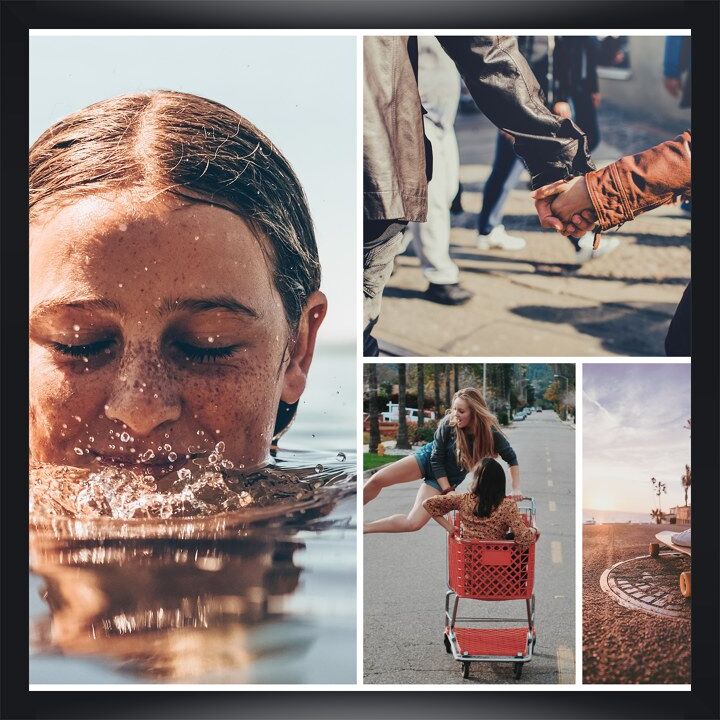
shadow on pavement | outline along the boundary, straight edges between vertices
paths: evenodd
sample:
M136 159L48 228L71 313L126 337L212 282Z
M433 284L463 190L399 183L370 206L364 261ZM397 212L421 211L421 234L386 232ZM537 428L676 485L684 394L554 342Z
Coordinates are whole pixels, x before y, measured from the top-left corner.
M512 313L527 319L555 324L569 324L580 332L600 339L604 349L616 353L632 355L664 355L664 341L669 325L671 316L675 309L672 304L664 303L651 304L637 303L625 303L621 305L602 303L595 307L558 308L549 306L525 306L512 309ZM643 336L638 335L638 315L642 315Z

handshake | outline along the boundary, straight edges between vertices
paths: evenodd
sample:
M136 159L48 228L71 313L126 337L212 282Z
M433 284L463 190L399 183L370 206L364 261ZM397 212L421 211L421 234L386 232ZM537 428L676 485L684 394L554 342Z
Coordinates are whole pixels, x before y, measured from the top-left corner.
M579 236L589 231L594 225L597 219L584 176L554 182L537 189L531 195L535 202L535 206L541 226L545 228L553 229L565 236Z

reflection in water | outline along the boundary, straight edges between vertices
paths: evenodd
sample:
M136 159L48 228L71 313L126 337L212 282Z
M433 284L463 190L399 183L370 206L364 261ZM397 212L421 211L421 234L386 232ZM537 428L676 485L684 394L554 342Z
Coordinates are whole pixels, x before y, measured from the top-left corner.
M31 626L31 644L36 657L56 653L77 657L97 657L111 661L114 673L131 674L139 681L208 682L294 682L287 674L260 675L252 668L273 657L286 669L291 658L306 657L320 633L311 613L302 611L302 560L315 557L311 548L330 536L334 548L345 531L354 529L354 518L334 512L338 502L352 509L356 477L345 469L355 463L351 460L326 464L320 472L279 467L261 474L244 488L275 488L275 503L259 502L227 512L175 513L170 517L117 518L101 501L94 507L106 509L89 518L81 516L67 499L72 493L65 492L55 513L38 512L38 501L57 507L57 489L48 493L47 474L42 481L44 493L36 493L35 511L31 514L31 571L42 580L42 597L50 613L36 619ZM342 604L351 593L352 631L354 635L354 584L343 591L337 586L352 576L342 571L318 588ZM354 682L354 646L347 647L349 672L343 682ZM92 678L74 677L70 682L92 682ZM314 582L322 578L322 561Z

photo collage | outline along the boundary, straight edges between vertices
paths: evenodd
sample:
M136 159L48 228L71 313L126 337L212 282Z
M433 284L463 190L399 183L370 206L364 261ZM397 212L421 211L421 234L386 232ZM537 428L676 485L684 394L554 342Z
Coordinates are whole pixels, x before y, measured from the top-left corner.
M29 39L29 674L31 688L200 687L373 690L539 688L583 691L604 686L691 689L691 31L529 35L509 29L502 35L347 32L31 31Z

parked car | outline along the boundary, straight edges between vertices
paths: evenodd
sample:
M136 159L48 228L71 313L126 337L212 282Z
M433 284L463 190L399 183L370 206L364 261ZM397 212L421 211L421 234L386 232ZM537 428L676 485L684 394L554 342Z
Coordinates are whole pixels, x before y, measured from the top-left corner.
M513 418L514 421L524 421L526 416L525 415L522 411L518 411L514 413Z

